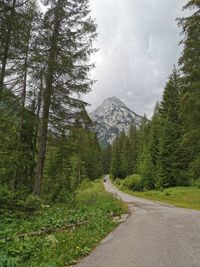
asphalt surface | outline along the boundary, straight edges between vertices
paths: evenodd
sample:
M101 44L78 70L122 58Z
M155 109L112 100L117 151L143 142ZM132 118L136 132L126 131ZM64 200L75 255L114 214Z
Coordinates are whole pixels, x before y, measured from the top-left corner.
M138 198L121 192L108 181L104 185L106 190L115 194L125 202L129 203L130 215L125 222L124 222L104 240L101 243L91 254L80 262L76 267L200 267L200 212L186 209L182 209L171 206Z

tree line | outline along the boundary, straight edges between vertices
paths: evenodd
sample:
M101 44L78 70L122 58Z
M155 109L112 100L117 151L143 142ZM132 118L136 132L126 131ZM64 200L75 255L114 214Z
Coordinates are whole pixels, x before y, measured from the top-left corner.
M132 174L139 174L141 177L141 189L150 189L174 186L183 186L197 183L200 179L200 71L200 55L199 51L200 43L200 3L196 0L191 0L184 7L184 9L190 9L194 11L190 16L178 19L178 23L183 28L184 38L181 43L183 47L182 55L179 60L179 69L174 68L166 84L161 102L156 105L151 121L144 119L138 130L133 124L127 137L123 132L114 142L112 148L108 148L103 154L110 155L110 172L112 177L123 179Z
M67 186L72 190L79 181L85 177L92 179L99 177L102 171L100 164L101 152L95 135L92 130L92 124L86 111L87 103L81 100L81 96L89 92L93 83L89 76L90 71L94 66L90 61L90 55L95 52L93 42L97 36L95 23L90 14L89 0L43 0L43 5L45 12L41 12L41 4L35 0L5 0L0 2L0 184L9 188L14 192L21 188L25 188L28 192L36 195L53 190L54 197L58 197L59 193L69 180Z

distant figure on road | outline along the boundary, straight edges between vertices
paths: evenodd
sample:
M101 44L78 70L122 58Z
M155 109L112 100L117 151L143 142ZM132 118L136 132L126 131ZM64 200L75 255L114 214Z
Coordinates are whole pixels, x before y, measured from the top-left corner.
M104 182L108 181L107 180L107 177L105 175L104 177Z

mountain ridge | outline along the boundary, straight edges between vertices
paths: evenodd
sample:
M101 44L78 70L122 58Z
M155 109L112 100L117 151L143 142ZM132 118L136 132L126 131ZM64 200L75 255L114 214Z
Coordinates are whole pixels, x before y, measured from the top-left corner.
M93 122L95 126L95 130L97 134L100 144L104 145L111 144L116 137L123 131L127 134L130 128L131 124L135 124L138 128L140 126L142 118L143 117L139 115L126 106L121 100L114 96L113 96L104 100L102 104L96 108L93 112L89 114L91 119Z

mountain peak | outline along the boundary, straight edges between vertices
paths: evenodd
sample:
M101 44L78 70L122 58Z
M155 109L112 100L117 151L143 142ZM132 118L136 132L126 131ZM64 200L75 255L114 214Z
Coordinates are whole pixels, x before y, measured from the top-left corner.
M109 102L110 102L122 107L126 107L126 105L118 98L114 96L113 96L111 97L110 97L104 100L104 103Z
M97 106L96 110L91 113L91 117L95 116L96 114L100 115L98 114L105 114L103 113L108 112L114 109L115 108L119 107L120 108L127 108L127 107L121 100L114 96L110 97L104 100L102 104L98 107Z
M122 132L128 133L128 132L132 123L138 126L142 123L141 122L142 117L138 115L127 107L121 100L114 96L106 99L104 101L97 109L90 114L90 116L95 125L95 130L97 134L99 140L101 144L105 145L109 143L111 144L116 137Z

